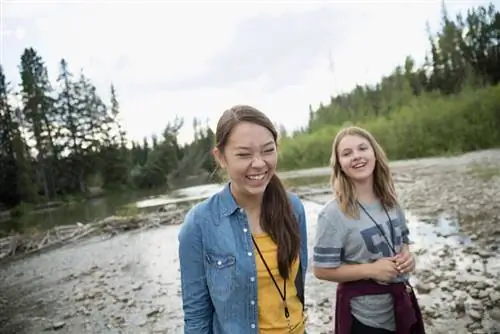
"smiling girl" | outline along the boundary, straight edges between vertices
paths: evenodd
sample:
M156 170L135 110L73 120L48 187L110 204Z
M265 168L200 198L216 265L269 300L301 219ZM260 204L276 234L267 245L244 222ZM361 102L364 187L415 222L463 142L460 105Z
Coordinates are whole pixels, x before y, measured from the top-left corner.
M216 132L216 143L213 153L221 168L225 169L230 180L221 191L192 208L187 214L179 235L179 252L184 320L184 334L226 334L283 333L303 334L305 330L304 299L304 284L307 265L307 237L304 207L297 196L286 192L276 173L277 159L277 132L271 121L261 112L252 107L241 105L225 111L218 121Z
M394 184L385 153L370 133L358 127L348 127L339 132L334 140L331 159L333 169L331 179L333 189L335 196L319 213L313 259L314 273L317 278L338 283L336 305L335 334L419 334L424 332L419 306L412 289L408 282L408 275L415 269L415 263L409 249L409 233L404 213L397 201Z

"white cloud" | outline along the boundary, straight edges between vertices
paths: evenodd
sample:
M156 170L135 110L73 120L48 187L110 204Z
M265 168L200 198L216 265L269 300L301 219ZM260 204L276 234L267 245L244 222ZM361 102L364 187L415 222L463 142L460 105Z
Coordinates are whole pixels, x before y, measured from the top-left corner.
M211 70L212 61L231 48L238 48L233 40L240 23L250 18L266 15L271 15L277 18L284 13L299 13L325 6L319 3L297 4L246 2L242 4L204 4L164 2L99 2L90 0L84 3L42 2L31 3L9 2L5 4L1 19L8 24L2 35L5 53L17 62L24 47L31 46L36 48L47 63L53 80L56 76L60 57L66 58L75 74L82 67L107 100L111 81L115 84L119 96L126 128L134 140L162 131L168 121L178 115L186 118L185 130L182 135L182 141L191 139L191 117L210 118L212 126L222 111L234 104L245 103L261 108L276 122L293 129L306 124L309 104L316 106L322 101L327 101L332 93L349 89L357 83L375 82L384 74L388 74L397 64L401 64L409 53L421 61L428 47L425 25L427 19L436 26L440 15L440 0L433 0L411 3L366 1L362 3L348 4L344 2L329 5L342 14L341 31L334 31L329 45L325 43L323 52L309 69L305 69L300 84L268 90L272 78L265 73L256 79L216 89L208 84L201 88L172 91L161 87L166 82L173 82ZM17 79L17 64L10 60L6 69L10 80ZM465 8L481 3L473 0L469 2L448 3L448 7ZM329 71L329 50L334 65L333 72ZM331 24L339 24L333 16ZM220 75L224 76L224 69L220 69ZM266 52L258 49L253 52Z
M207 88L195 90L167 92L163 94L152 94L143 100L131 99L124 97L127 106L134 110L139 111L139 116L126 117L127 128L136 130L135 136L145 134L138 129L147 129L146 134L153 132L161 132L167 121L173 119L175 114L186 117L186 129L190 131L192 117L197 117L202 119L209 118L210 124L214 129L219 114L233 105L242 103L252 105L263 111L274 121L289 127L295 127L306 124L308 117L308 105L313 101L319 101L331 92L331 79L325 70L325 66L319 66L320 68L310 72L303 85L291 86L276 91L271 94L267 94L263 87L267 86L268 77L263 76L254 82L242 83L229 88ZM191 140L191 133L187 131L179 138L183 141ZM172 101L172 103L165 103L165 101Z

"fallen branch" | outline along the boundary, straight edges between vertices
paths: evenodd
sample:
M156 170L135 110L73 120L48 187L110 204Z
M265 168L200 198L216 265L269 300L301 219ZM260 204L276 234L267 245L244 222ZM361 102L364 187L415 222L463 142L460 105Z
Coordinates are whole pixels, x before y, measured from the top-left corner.
M0 239L0 260L17 255L26 255L41 252L97 235L103 234L107 234L111 237L120 233L136 230L141 231L152 228L160 227L163 225L174 225L181 224L185 209L174 209L166 211L150 213L127 217L113 216L104 219L100 221L86 224L79 223L71 225L59 226L54 227L47 231L29 235L16 235L7 237Z

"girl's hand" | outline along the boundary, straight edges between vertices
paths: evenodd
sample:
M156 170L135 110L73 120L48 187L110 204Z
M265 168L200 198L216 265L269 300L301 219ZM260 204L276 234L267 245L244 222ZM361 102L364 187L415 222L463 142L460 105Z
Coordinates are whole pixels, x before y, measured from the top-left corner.
M381 258L376 261L370 264L370 278L371 278L377 281L384 282L389 282L398 276L398 272L395 261L391 258Z
M413 272L415 269L415 260L413 256L408 249L403 249L401 253L397 254L395 257L395 261L397 270L402 274L407 274Z

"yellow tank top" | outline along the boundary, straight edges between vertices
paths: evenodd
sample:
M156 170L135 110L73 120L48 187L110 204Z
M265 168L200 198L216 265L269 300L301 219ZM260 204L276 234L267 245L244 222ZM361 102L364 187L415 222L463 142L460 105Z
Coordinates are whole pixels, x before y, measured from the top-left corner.
M273 334L278 334L289 333L288 326L284 313L283 301L276 287L256 249L254 249L256 261L258 284L258 312L260 333ZM290 323L293 334L303 334L305 329L305 321L303 311L303 307L297 295L295 284L295 279L298 272L299 265L299 261L296 260L292 266L291 274L286 286L286 298L288 307L290 314ZM257 234L254 238L281 291L283 294L283 280L279 273L277 262L277 246L267 234Z

